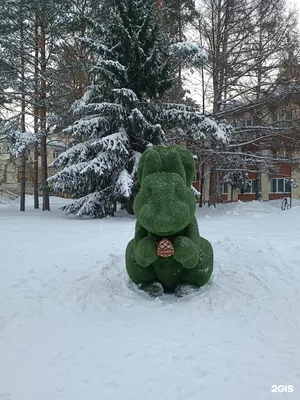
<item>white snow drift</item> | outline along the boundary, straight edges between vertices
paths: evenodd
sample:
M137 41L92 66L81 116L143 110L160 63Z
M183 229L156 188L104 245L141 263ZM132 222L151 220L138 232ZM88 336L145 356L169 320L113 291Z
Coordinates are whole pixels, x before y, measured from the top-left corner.
M0 400L267 400L277 398L300 399L300 292L300 208L297 204L290 210L282 212L278 202L262 203L238 203L213 210L205 208L197 210L200 233L213 243L215 254L215 270L212 281L201 291L179 299L169 294L155 300L136 289L129 281L125 270L124 253L127 244L134 234L135 218L124 216L101 220L80 220L64 216L57 208L61 200L54 199L56 211L49 213L31 210L19 214L15 201L0 205L0 239L1 253L0 294ZM271 385L293 385L293 393L271 393Z

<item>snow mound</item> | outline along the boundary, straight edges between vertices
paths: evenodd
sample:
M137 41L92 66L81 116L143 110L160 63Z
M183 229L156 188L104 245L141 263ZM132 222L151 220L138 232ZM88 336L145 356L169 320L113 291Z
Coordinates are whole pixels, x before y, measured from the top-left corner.
M2 208L6 208L10 206L11 206L12 200L11 200L8 198L4 196L0 196L0 205Z
M237 202L224 205L224 210L226 215L247 215L251 216L255 218L259 218L263 214L275 214L281 212L281 209L277 207L277 203L271 202L263 202L255 201L247 202L237 201Z

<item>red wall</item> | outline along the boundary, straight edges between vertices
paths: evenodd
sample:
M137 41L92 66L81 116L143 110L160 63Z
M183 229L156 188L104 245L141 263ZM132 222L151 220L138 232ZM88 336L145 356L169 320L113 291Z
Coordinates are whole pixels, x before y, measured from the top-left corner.
M284 193L276 193L274 194L269 194L269 200L273 200L280 199L285 197Z
M255 172L249 172L248 174L248 178L249 180L256 179L257 175L257 173Z
M199 191L200 191L200 182L199 181L195 181L191 184Z
M222 201L228 201L228 194L222 194Z
M282 164L284 163L280 164L280 175L286 176L290 177L292 173L292 169L290 165L286 164ZM274 176L272 177L276 177L278 176Z
M247 193L245 194L240 194L238 195L238 199L242 201L249 201L256 200L256 194L254 193Z

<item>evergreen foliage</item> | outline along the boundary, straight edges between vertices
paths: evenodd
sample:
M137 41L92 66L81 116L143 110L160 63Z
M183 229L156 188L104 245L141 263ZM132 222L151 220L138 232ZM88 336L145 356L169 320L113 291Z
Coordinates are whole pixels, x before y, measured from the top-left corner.
M19 157L25 153L26 155L30 149L37 142L37 138L33 133L29 132L22 132L20 128L19 121L15 119L10 120L12 121L0 123L0 142L4 141L8 144L9 154L13 157Z
M208 135L214 135L221 140L226 140L226 133L224 128L201 114L197 110L174 104L164 104L160 102L164 94L172 85L175 76L174 67L175 57L171 50L168 55L161 45L162 37L156 16L157 10L152 0L141 1L137 0L113 0L112 11L105 24L98 20L93 21L92 27L94 35L98 32L99 41L91 41L88 37L84 40L97 55L98 61L91 71L93 82L87 89L83 97L73 104L73 111L79 118L64 131L73 138L75 145L61 155L54 161L53 166L61 170L49 179L54 192L68 193L79 200L64 208L66 212L82 216L101 217L112 215L116 201L127 201L138 190L135 175L139 157L149 146L167 144L165 131L180 126L186 130L186 134L192 134L199 138ZM191 55L199 63L199 55L192 46Z

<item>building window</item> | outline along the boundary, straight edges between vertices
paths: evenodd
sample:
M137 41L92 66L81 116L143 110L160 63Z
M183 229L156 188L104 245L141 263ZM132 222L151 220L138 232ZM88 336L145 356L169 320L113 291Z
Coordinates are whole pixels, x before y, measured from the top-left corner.
M0 165L0 184L2 183L6 183L7 181L7 164L3 164L5 165ZM2 179L1 177L2 174Z
M291 184L289 181L290 178L286 179L287 178L273 178L270 183L270 193L290 193L291 191Z
M257 183L255 179L251 180L248 180L248 185L245 191L245 194L252 194L254 193L255 195L257 188Z
M293 114L291 110L285 110L277 113L275 120L277 121L276 124L277 127L291 127L292 125Z
M224 195L228 194L228 183L224 182L222 185L222 195Z
M194 182L196 182L200 181L200 172L196 170L195 173L194 178Z
M62 152L55 150L57 151L53 151L53 159L56 159L61 153Z
M0 147L0 153L5 154L7 154L9 151L9 146L6 144L1 144Z
M242 126L245 127L251 127L255 124L254 123L253 119L246 119L242 121Z

